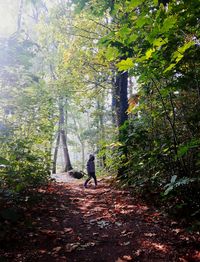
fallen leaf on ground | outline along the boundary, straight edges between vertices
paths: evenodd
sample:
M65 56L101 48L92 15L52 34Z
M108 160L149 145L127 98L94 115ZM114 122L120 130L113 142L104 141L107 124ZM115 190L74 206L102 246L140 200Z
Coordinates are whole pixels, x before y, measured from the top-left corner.
M144 236L151 237L156 236L156 234L154 233L144 233Z
M51 235L49 234L54 234L57 232L55 230L41 229L40 228L40 232L46 234Z
M123 259L127 261L131 261L132 259L133 258L129 255L125 255L124 254Z
M88 243L80 245L81 246L77 247L77 250L84 250L89 247L92 247L96 245L95 242L88 242Z
M126 246L130 245L130 241L125 242L119 244L122 246Z
M58 252L63 248L59 246L54 248L53 247L53 252Z
M64 228L64 232L67 233L72 233L73 231L73 229L71 228Z
M53 222L57 222L58 221L57 218L53 217L51 217L51 221Z
M80 242L75 242L77 243L70 243L65 246L66 250L65 248L66 252L71 252L81 245Z

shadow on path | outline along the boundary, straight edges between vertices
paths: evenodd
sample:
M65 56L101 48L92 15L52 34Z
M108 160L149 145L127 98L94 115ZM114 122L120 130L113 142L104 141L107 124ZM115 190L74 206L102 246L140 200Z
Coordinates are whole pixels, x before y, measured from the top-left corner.
M35 206L28 210L27 214L32 224L21 229L20 234L11 245L6 245L2 250L0 247L0 261L28 261L32 262L37 261L56 261L60 262L65 261L117 262L124 261L158 261L169 262L178 261L182 262L191 261L200 261L200 245L197 241L198 235L194 235L187 233L174 221L172 221L152 207L148 206L140 200L133 198L128 191L114 189L107 184L102 182L95 190L91 184L88 189L84 189L81 181L75 182L71 181L71 183L52 183L46 188L38 190L42 200Z

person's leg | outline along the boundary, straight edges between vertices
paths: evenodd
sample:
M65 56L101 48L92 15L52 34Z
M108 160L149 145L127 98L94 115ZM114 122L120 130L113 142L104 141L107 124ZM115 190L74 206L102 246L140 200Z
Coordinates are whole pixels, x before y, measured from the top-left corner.
M91 175L89 175L89 176L85 182L84 185L84 187L87 187L87 183L90 181L91 177Z
M95 184L96 187L97 185L97 181L95 173L93 173L91 174L94 180Z

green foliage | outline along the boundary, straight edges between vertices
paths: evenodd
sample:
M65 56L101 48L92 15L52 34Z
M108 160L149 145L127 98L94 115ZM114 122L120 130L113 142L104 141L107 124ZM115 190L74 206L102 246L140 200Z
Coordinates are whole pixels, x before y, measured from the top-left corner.
M39 184L44 182L48 178L50 174L49 169L50 171L50 156L48 152L43 152L43 150L35 148L35 141L26 139L15 139L4 146L8 148L3 152L7 154L7 158L9 162L9 164L5 169L1 171L2 186L7 187L11 189L16 192L19 192L24 189L28 186L35 186Z
M17 38L13 38L7 42L6 57L5 61L1 59L2 64L1 77L1 88L0 109L1 113L0 138L1 143L0 150L0 166L0 186L3 196L5 192L20 192L30 186L36 186L46 181L50 177L51 157L51 147L54 124L54 107L51 93L47 91L47 87L44 82L39 80L39 77L33 74L31 66L34 58L34 44ZM3 45L6 43L3 39Z
M199 30L198 16L200 9L199 1L170 1L168 6L158 5L158 1L115 1L112 8L102 4L101 6L104 10L104 18L108 14L109 22L105 25L108 29L98 41L99 52L103 58L104 64L108 64L120 71L128 71L130 76L138 78L138 90L139 104L129 105L129 121L118 130L119 136L107 145L102 154L106 155L107 168L119 175L123 182L134 185L137 189L145 191L148 187L149 192L155 191L164 194L165 200L173 198L183 202L185 206L192 207L193 211L197 196L195 192L199 190L199 177L200 171L199 150L200 146L199 141L200 137L199 126L200 121L199 116L200 97L199 78L200 74L199 67ZM97 1L88 1L85 7L85 11L98 9ZM190 192L189 197L185 197L186 191ZM198 189L193 188L196 180ZM195 198L191 195L193 191Z
M176 180L177 176L175 175L173 176L172 177L170 183L169 182L166 186L165 184L165 189L166 189L164 193L164 195L167 195L172 191L176 189L178 189L178 187L187 185L187 186L191 183L192 183L199 180L192 178L184 177L178 180Z
M10 162L6 159L2 157L0 157L0 165L8 165L9 163Z
M133 61L129 58L125 59L127 60L123 60L118 63L117 66L119 69L119 71L126 71L132 68L133 66Z

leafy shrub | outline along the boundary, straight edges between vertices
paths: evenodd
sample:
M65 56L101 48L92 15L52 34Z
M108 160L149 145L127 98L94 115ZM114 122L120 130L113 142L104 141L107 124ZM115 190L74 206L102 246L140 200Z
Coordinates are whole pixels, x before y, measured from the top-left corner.
M11 189L18 192L22 190L28 186L36 186L42 183L48 179L50 175L50 170L51 160L49 151L44 151L40 149L36 149L34 140L19 139L15 139L15 140L5 144L4 150L4 154L6 154L7 158L2 161L6 163L5 167L0 170L1 185L2 187Z

